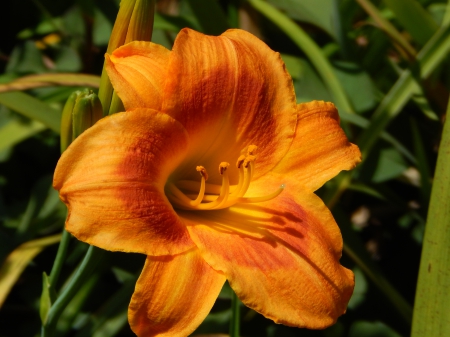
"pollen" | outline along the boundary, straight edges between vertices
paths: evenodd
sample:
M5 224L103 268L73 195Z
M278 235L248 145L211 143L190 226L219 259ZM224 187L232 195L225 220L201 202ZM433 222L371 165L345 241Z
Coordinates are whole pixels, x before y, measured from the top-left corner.
M205 183L208 179L208 174L206 170L203 166L197 166L196 169L200 174L200 188L198 182L189 180L181 180L175 183L168 183L166 186L166 194L172 205L176 208L187 210L214 210L227 208L239 203L255 203L267 201L276 197L286 188L283 184L274 192L264 196L252 197L245 197L253 177L255 166L256 154L257 146L251 144L246 151L247 155L240 155L236 162L236 167L239 172L239 179L237 185L230 185L228 173L231 165L227 162L222 162L219 166L219 172L222 178L221 185ZM197 190L199 194L194 194Z

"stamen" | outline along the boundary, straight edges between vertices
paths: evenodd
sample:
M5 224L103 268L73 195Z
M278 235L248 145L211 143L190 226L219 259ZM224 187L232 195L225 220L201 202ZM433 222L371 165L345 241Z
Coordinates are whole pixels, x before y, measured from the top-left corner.
M285 186L283 183L282 185L280 185L279 189L272 193L268 195L260 197L259 197L239 198L237 202L242 203L255 203L267 201L273 199L279 195L284 190Z
M169 199L175 207L188 210L211 210L227 208L237 203L254 203L267 201L276 197L283 191L285 186L281 185L277 190L272 193L265 196L253 197L244 197L248 190L253 177L257 146L251 144L247 149L247 155L242 155L237 159L236 166L239 172L239 177L238 184L230 187L228 171L230 164L227 162L222 162L219 166L219 172L222 177L222 184L218 185L206 183L208 176L206 169L202 166L197 166L196 170L200 173L201 179L200 183L189 180L184 180L173 183L168 183L166 187L167 195ZM186 194L181 190L188 191L194 191L201 189L194 200L195 194L191 193Z
M220 175L223 175L225 171L226 171L230 164L226 162L222 162L219 166L219 171Z
M225 162L222 162L219 166L219 172L222 176L222 185L221 189L220 194L217 198L217 199L209 203L199 204L197 207L198 209L203 210L220 209L222 204L226 203L228 199L229 193L229 187L230 189L229 181L228 172L227 168L229 167L229 163Z
M242 164L243 164L246 157L245 155L241 155L238 159L236 163L236 165L238 169L241 168Z
M199 205L202 201L204 197L205 191L206 180L208 179L208 175L205 168L202 166L197 166L196 169L200 173L201 177L201 182L199 194L195 200L193 200L188 197L178 188L174 185L170 183L168 186L169 190L179 199L178 204L181 200L182 206L188 207L195 207Z
M202 166L197 166L196 169L205 180L208 180L208 175L206 169Z
M236 197L239 198L244 196L248 189L253 175L254 164L253 163L255 159L255 156L250 155L245 158L243 166L244 168L244 179L243 184L240 191L237 193Z

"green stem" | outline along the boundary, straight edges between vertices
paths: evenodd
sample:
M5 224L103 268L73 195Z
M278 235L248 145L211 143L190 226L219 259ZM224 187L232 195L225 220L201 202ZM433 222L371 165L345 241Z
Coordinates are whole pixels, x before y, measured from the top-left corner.
M67 285L53 305L50 307L46 324L42 328L41 333L41 337L51 337L54 333L58 319L68 304L73 298L77 292L90 276L93 271L101 259L104 253L104 251L93 246L90 246L81 264Z
M231 316L229 333L230 337L239 337L240 335L240 303L238 298L234 291L232 291L231 300Z
M56 289L56 284L58 281L61 270L64 263L68 248L71 236L67 231L63 229L62 237L59 245L57 253L49 278L50 288L54 290Z

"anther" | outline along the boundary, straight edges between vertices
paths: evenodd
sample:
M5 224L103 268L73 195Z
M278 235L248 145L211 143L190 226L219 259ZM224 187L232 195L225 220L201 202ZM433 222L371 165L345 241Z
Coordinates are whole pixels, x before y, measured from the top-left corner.
M220 175L223 175L225 171L226 171L230 164L227 162L222 162L219 166L219 171Z
M236 163L237 168L241 168L242 164L243 164L246 157L245 155L241 155L241 157L240 155Z
M244 167L247 168L248 168L249 164L254 161L255 161L256 157L257 156L251 155L247 155L244 161Z
M255 155L255 153L258 147L255 145L251 145L248 147L247 154L248 155L253 155L251 156Z
M208 175L206 169L202 166L197 166L196 169L205 180L208 180Z
M206 183L208 176L206 169L202 166L197 166L196 169L201 176L200 187L198 182L187 180L181 180L175 183L171 183L166 184L167 196L174 206L187 210L216 210L230 207L237 203L255 203L267 201L277 197L283 191L285 186L281 185L277 190L267 195L251 197L244 197L248 190L254 174L257 145L250 145L247 149L247 155L240 155L236 163L239 172L238 185L230 186L228 169L230 165L228 162L221 162L218 169L222 179L221 185ZM199 191L197 195L189 193L191 191L195 192L199 187Z

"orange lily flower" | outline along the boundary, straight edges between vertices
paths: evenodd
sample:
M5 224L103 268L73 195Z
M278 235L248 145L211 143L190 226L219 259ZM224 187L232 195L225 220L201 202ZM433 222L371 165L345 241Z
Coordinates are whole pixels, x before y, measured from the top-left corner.
M354 286L354 274L339 264L343 245L340 231L330 212L314 192L340 171L353 168L360 160L360 150L348 141L339 124L339 117L334 104L316 101L297 105L291 78L279 55L254 36L242 30L230 30L218 37L207 36L185 28L179 34L171 51L151 42L133 42L119 48L107 57L107 72L127 111L102 119L76 139L62 156L55 171L54 186L70 209L65 228L80 240L107 250L142 253L148 256L129 306L129 319L132 330L139 336L185 336L193 332L208 314L226 279L244 304L276 322L291 326L319 329L329 326L345 311Z

